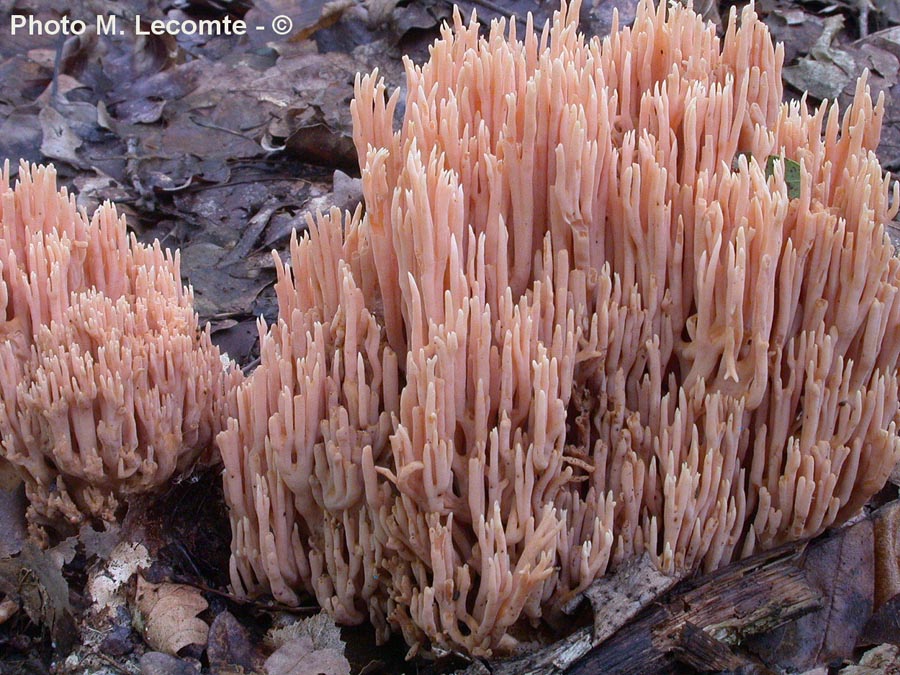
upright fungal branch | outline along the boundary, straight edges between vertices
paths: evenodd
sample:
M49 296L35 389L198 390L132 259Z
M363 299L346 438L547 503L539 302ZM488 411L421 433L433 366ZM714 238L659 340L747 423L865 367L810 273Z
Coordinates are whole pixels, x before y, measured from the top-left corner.
M884 230L900 201L874 154L884 110L860 80L852 106L841 115L835 104L810 111L804 101L782 104L782 56L751 7L732 15L724 37L681 4L641 2L634 25L588 41L577 30L578 0L562 8L542 31L495 21L486 37L456 14L421 67L406 61L408 93L401 127L392 128L399 93L388 96L377 74L358 78L352 110L366 212L310 217L308 237L293 241L291 266L278 266L279 321L262 334L262 363L238 392L238 414L219 437L233 528L232 582L241 595L269 593L286 603L310 593L342 623L370 619L384 633L399 629L413 649L433 644L483 655L513 651L536 623L613 566L646 550L662 569L711 569L754 551L816 534L852 515L883 483L898 458L898 357L900 353L900 266ZM800 166L799 194L792 197L784 174L788 162Z
M0 362L0 456L10 461L24 478L33 533L43 537L42 526L63 517L74 524L86 517L114 521L122 496L161 487L169 479L214 456L214 435L223 427L239 372L227 372L206 331L200 332L190 290L181 285L178 258L156 244L148 247L127 236L125 222L108 203L88 219L65 191L57 192L54 169L22 165L15 189L10 188L8 166L4 168L0 188Z

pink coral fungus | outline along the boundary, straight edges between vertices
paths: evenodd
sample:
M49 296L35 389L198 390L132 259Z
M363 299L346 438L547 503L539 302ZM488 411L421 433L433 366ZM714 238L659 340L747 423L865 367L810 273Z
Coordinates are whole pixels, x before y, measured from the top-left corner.
M227 391L239 374L227 373L207 331L200 333L190 290L182 287L177 257L155 245L148 247L127 236L125 222L108 203L90 217L76 209L73 198L57 190L53 168L33 168L22 164L15 189L10 188L7 166L0 182L0 404L0 455L10 461L24 478L30 504L29 517L36 535L42 535L41 526L62 517L75 524L87 516L113 521L122 496L159 487L200 459L210 460L214 449L213 440L228 413Z
M437 645L483 655L513 650L524 631L619 562L647 551L662 569L710 569L781 542L811 536L851 516L883 483L898 458L898 355L900 351L900 266L883 227L897 212L898 199L874 154L883 114L861 80L849 110L782 103L781 54L751 7L732 16L722 39L689 8L642 1L633 27L587 41L577 30L578 1L562 8L542 31L495 21L486 37L456 14L422 67L406 62L408 96L400 130L392 128L398 93L388 96L377 74L358 79L352 111L365 197L365 214L326 213L310 220L308 236L293 242L291 267L279 267L280 320L263 335L261 365L238 392L238 414L219 437L233 528L232 581L240 594L270 593L288 604L307 592L342 623L370 619L381 631L400 630L410 645ZM784 166L799 164L798 196L790 196Z

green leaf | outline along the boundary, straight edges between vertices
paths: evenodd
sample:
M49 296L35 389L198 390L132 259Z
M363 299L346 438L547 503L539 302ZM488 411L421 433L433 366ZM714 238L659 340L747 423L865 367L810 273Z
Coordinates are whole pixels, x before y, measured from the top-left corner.
M765 173L767 178L773 176L775 172L775 162L784 160L785 164L784 169L784 177L788 190L788 195L790 199L799 198L800 194L801 176L801 167L800 163L793 160L776 155L768 155L766 164Z

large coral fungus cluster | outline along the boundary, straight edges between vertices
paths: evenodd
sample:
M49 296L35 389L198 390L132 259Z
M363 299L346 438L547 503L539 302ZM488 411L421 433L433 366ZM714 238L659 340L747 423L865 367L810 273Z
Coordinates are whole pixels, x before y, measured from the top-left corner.
M541 33L496 22L486 36L456 16L421 67L407 63L408 94L401 129L392 128L398 93L388 96L377 75L359 78L352 110L365 196L365 215L329 213L310 220L309 235L292 244L292 266L278 268L279 321L263 335L261 365L238 392L238 414L219 437L233 528L232 581L241 594L269 593L289 604L308 592L341 622L371 621L383 631L400 630L408 642L493 655L514 649L529 628L619 562L645 551L664 569L708 569L788 540L811 536L849 517L882 485L898 457L898 355L900 351L900 266L883 227L897 212L897 199L874 154L883 113L861 81L849 110L782 103L781 54L751 7L732 17L722 39L689 8L641 2L634 26L588 42L576 31L577 1L564 7ZM800 164L799 185L787 185L784 166Z
M208 331L200 333L190 291L181 285L178 259L158 246L144 246L126 234L125 222L108 203L90 218L76 208L73 198L57 190L53 168L33 168L22 164L15 189L10 189L8 167L4 168L0 188L0 455L10 461L24 478L34 534L43 535L42 526L62 518L76 524L86 517L113 521L123 495L155 489L196 462L213 457L215 436L230 411L227 394L236 376L224 368L217 349L211 345Z

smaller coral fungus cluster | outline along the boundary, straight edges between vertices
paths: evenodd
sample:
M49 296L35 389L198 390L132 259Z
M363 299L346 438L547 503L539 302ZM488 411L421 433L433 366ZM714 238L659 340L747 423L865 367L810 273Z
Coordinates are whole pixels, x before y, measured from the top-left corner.
M75 524L86 516L113 521L122 495L154 489L197 462L212 459L214 437L228 415L229 394L239 373L227 372L207 331L200 332L190 290L181 285L178 255L136 242L111 204L102 205L90 219L64 190L58 193L53 168L33 168L22 164L15 189L9 188L9 166L4 167L0 188L0 453L23 476L30 505L29 516L35 535L42 536L42 525L62 517Z

